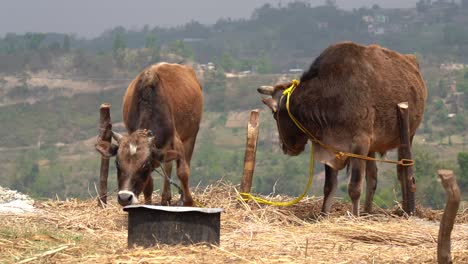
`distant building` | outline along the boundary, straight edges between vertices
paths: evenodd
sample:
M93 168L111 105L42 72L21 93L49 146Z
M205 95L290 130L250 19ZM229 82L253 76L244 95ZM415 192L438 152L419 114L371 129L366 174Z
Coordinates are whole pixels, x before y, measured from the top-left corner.
M209 62L207 64L207 69L210 70L215 70L216 68L214 64L215 63Z
M199 64L198 67L202 70L215 70L216 68L214 64L215 63L209 62L206 64Z
M364 22L369 23L374 23L374 17L372 16L363 16L362 19Z
M302 73L303 71L303 69L295 68L291 69L289 69L289 73Z
M204 40L205 39L199 38L185 38L184 37L183 42L189 42L187 43L194 42L200 42Z
M318 28L321 29L328 29L329 24L327 23L329 22L318 22L317 25Z
M379 14L380 15L376 15L375 14L374 19L376 23L380 23L384 24L389 22L389 17L385 15Z
M449 71L456 71L463 70L465 68L464 64L458 63L449 63L445 64L440 64L439 68L442 70Z
M380 35L385 34L385 30L384 26L389 27L388 23L390 18L386 15L382 14L378 14L371 16L369 15L361 17L363 21L367 23L368 30L367 30L369 34Z
M385 31L384 27L380 26L368 25L368 33L371 34L377 35L381 35L385 33Z

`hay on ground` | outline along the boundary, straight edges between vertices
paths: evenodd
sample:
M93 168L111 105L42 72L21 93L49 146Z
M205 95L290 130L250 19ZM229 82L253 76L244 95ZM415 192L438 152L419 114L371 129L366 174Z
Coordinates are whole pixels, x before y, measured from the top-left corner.
M371 262L386 263L436 263L437 234L441 212L418 207L418 216L407 218L396 215L393 210L376 209L374 214L356 218L350 214L350 204L340 201L336 202L330 215L325 217L318 215L322 200L318 198L305 198L298 204L291 207L276 207L259 205L252 202L245 203L237 201L238 195L235 186L220 183L202 190L196 190L194 197L207 207L219 207L224 209L221 220L221 244L217 246L198 245L184 246L174 246L160 245L150 248L127 248L127 215L114 201L112 196L106 209L97 209L95 200L44 201L35 203L42 213L28 214L2 214L3 225L0 229L0 262L15 263L207 263L365 263ZM467 212L463 211L459 216L452 235L452 256L455 263L468 263L468 239ZM291 199L287 197L275 197L275 199Z

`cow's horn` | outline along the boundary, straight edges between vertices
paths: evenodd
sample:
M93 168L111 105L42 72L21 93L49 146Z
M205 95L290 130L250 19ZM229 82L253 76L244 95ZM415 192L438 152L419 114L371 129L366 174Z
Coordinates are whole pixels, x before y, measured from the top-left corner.
M119 144L120 142L123 137L122 135L116 132L113 132L112 130L112 136Z
M274 87L272 86L262 86L258 88L257 91L262 94L268 95L272 95L274 91Z

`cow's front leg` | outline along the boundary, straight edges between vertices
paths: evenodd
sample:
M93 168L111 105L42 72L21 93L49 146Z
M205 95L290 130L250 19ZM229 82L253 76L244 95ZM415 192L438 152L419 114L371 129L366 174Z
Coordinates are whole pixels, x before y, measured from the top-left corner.
M337 181L338 171L327 165L325 165L325 175L324 194L324 198L322 207L321 212L322 214L326 214L330 212L330 209L333 202L333 197L335 192L337 188Z
M170 181L168 180L171 178L172 170L172 162L169 162L165 163L162 169L166 172L165 173L169 179L165 177L164 175L163 186L163 188L161 200L161 205L170 205L172 197L171 194L171 190Z
M348 185L348 193L352 201L352 211L355 216L359 216L359 208L360 198L362 187L362 181L366 168L366 160L355 158L350 158L351 176ZM363 136L353 139L352 149L352 153L365 156L368 154L369 147L370 141L368 137Z
M377 168L376 161L367 161L366 164L366 193L365 208L365 212L367 213L371 213L372 211L373 199L376 189L377 185L377 173L378 169ZM369 157L374 158L375 158L375 153L369 153Z
M153 184L153 180L150 173L150 176L149 174L148 178L147 182L143 191L145 201L145 205L146 204L150 205L152 202Z

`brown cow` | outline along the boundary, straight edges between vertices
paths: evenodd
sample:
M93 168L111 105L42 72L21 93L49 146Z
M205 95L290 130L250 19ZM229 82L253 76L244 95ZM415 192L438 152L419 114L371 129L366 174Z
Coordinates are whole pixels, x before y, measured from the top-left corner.
M202 114L203 103L201 86L196 77L194 72L190 67L176 64L160 63L149 67L142 72L130 83L123 100L123 119L129 135L123 135L113 132L113 137L119 145L111 145L101 142L97 145L98 151L107 156L117 155L116 160L118 183L118 201L122 206L137 203L139 194L143 191L145 203L150 204L153 187L151 172L163 163L167 175L171 176L172 166L171 160L177 160L177 175L182 185L183 193L180 203L186 206L193 206L193 201L189 188L190 162ZM171 199L170 182L166 179L164 183L161 205L169 205Z
M291 96L290 101L291 112L300 123L318 139L340 151L375 157L375 153L384 153L399 146L400 142L396 107L399 102L408 102L410 111L410 131L411 141L422 119L427 95L425 84L420 74L419 66L414 55L403 55L376 45L362 46L348 41L330 46L314 61L309 70L302 75L300 83ZM361 193L362 176L366 173L366 196L365 211L370 213L377 182L377 167L375 162L352 158L339 159L331 152L314 143L315 159L325 164L326 173L322 213L329 212L333 195L336 189L338 171L349 165L350 179L348 186L348 192L353 204L353 214L359 215L359 200ZM274 86L263 86L258 89L260 93L272 96L261 100L271 109L276 120L283 152L293 156L300 154L304 149L309 137L296 127L287 114L283 92L292 83L286 83Z

